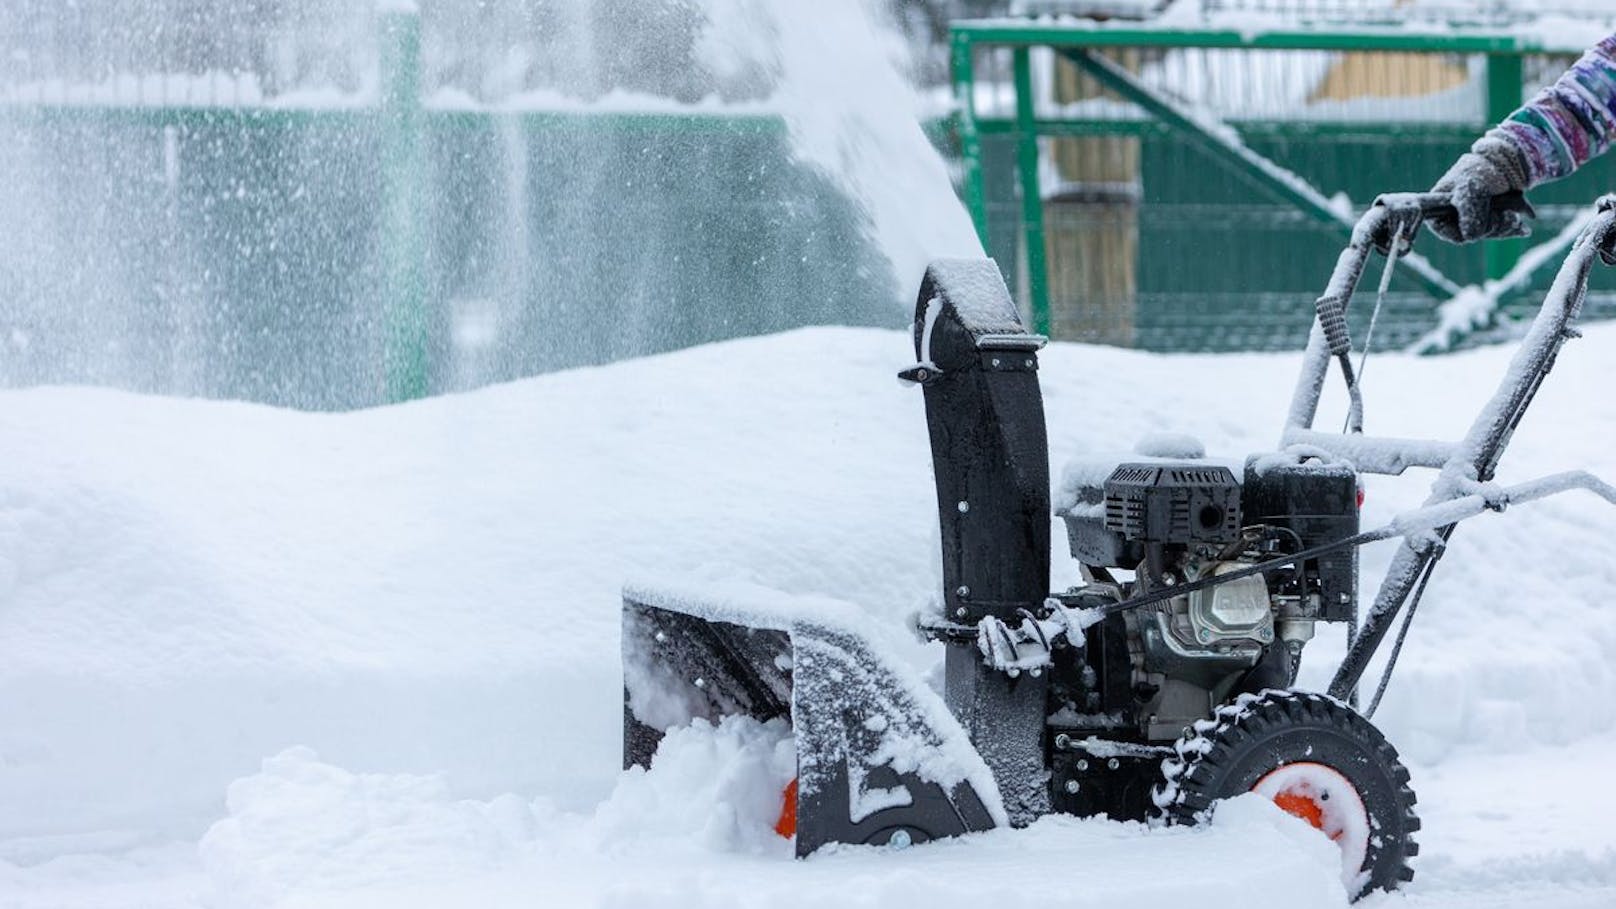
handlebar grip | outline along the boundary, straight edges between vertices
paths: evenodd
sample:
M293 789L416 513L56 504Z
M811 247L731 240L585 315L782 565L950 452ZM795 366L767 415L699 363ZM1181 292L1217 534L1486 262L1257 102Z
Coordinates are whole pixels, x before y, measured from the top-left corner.
M1531 217L1535 217L1535 210L1525 197L1524 192L1517 190L1511 191L1494 197L1493 204L1496 210L1502 212L1516 211Z
M1427 218L1438 215L1457 215L1449 193L1420 193L1415 195L1422 218ZM1517 189L1493 197L1492 204L1495 212L1518 212L1529 217L1535 217L1535 210L1527 200L1523 192Z
M1330 354L1337 357L1351 353L1351 343L1345 309L1345 302L1341 297L1325 296L1318 299L1315 304L1318 321L1324 335Z

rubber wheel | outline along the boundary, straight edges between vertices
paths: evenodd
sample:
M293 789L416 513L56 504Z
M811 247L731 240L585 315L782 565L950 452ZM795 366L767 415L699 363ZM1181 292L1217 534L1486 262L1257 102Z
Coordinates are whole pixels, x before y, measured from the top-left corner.
M1353 900L1374 889L1391 890L1414 877L1409 861L1419 850L1411 835L1420 828L1408 772L1381 733L1348 705L1322 694L1267 690L1242 696L1186 730L1175 746L1176 757L1162 762L1164 782L1153 795L1160 817L1168 823L1195 824L1210 820L1217 801L1254 791L1274 800L1282 809L1315 825L1342 848L1343 882Z

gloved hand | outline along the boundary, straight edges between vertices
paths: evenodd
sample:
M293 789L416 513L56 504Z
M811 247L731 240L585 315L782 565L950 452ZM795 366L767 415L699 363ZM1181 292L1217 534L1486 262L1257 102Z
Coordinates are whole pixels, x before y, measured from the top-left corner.
M1447 193L1451 196L1454 212L1432 215L1426 220L1433 232L1449 242L1467 243L1482 239L1527 236L1531 231L1525 219L1536 216L1528 204L1524 210L1504 208L1497 204L1499 196L1528 189L1524 163L1519 152L1507 138L1490 134L1475 142L1471 151L1461 156L1449 170L1432 188L1432 192Z

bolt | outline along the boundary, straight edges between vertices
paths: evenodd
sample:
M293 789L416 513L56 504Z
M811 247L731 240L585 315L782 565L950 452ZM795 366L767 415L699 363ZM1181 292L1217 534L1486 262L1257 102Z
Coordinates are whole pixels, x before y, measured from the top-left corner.
M968 610L964 607L957 608L955 613L957 617L963 618L968 615Z
M695 679L693 684L699 689L705 689L707 685L706 679L699 677Z
M892 834L888 841L888 845L897 849L903 849L912 845L912 839L907 830L899 829Z
M1120 766L1120 761L1114 757L1107 760L1107 767L1111 770L1117 770Z
M1069 735L1063 733L1057 735L1055 739L1055 746L1057 750L1067 750L1071 744L1071 740Z
M1085 759L1079 759L1075 765L1077 770L1081 772L1089 770L1089 762Z
M1020 669L1015 667L1009 667L1006 672L1011 679L1019 677L1020 673Z
M970 594L970 589L967 585L962 585L955 590L958 597L968 597Z
M1034 362L1031 358L1027 358L1029 359L1024 360L1024 366L1027 368L1032 368Z
M991 361L992 366L996 367L1000 366L1000 360L997 358L993 358Z
M969 503L963 500L958 502L957 507L959 512L963 514L968 512L970 508Z
M668 640L665 632L657 631L654 636L656 643L664 643Z
M1042 673L1042 668L1037 667L1029 669L1029 675L1034 678L1041 677Z
M1211 641L1212 637L1212 633L1209 630L1203 629L1197 632L1197 639L1203 643L1207 643Z
M1065 782L1064 787L1065 791L1070 794L1077 794L1080 789L1080 783L1075 779L1069 779Z

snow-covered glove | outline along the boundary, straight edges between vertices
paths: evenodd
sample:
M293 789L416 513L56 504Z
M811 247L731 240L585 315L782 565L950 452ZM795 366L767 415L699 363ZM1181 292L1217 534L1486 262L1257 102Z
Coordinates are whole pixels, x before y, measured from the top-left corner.
M1526 236L1531 232L1525 220L1536 213L1517 194L1529 188L1524 159L1507 137L1496 135L1496 131L1477 141L1469 152L1461 156L1449 170L1432 188L1432 193L1448 193L1452 199L1453 210L1432 215L1427 220L1433 232L1449 242L1467 243L1482 239ZM1504 196L1510 196L1510 205L1502 204Z

